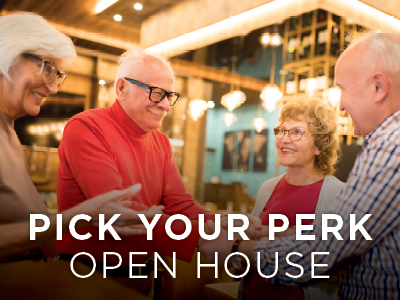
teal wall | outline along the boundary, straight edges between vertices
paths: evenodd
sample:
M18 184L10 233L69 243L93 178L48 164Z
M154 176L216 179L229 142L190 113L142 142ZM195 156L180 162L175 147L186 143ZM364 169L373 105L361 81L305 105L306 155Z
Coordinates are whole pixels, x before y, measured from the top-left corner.
M216 109L209 109L207 113L206 147L215 151L213 152L206 152L206 157L204 177L205 182L209 182L212 176L218 176L221 183L225 183L229 184L235 182L246 183L249 195L255 198L262 183L266 180L275 176L276 156L276 151L274 142L275 138L273 133L273 129L278 123L278 110L269 113L262 108L262 117L268 122L267 167L266 172L253 172L253 157L252 148L249 159L249 171L245 172L237 171L222 170L222 166L224 139L225 132L230 131L251 130L252 142L251 147L253 147L254 135L255 131L251 124L252 120L257 117L258 111L258 104L241 106L233 111L239 120L228 128L221 119L222 114L228 110L224 108ZM284 168L280 168L280 173L284 172Z
M205 182L209 182L212 176L218 176L221 183L227 183L240 182L247 185L249 195L255 198L262 183L266 180L275 176L276 160L275 138L272 129L278 125L278 110L269 113L262 108L262 117L268 122L267 168L265 172L253 172L253 148L251 150L249 161L249 168L248 172L222 170L222 166L224 139L225 132L230 131L250 130L252 143L251 147L253 147L254 136L255 131L251 124L252 120L258 116L258 104L245 104L233 111L239 120L231 126L227 127L220 117L228 110L225 108L213 109L209 109L207 113L206 147L215 151L206 153L204 178ZM259 50L257 63L252 64L247 60L240 63L236 70L237 73L258 78L269 78L270 76L272 57L272 47ZM280 84L280 76L279 72L282 67L282 46L276 48L275 84ZM285 173L285 168L279 167L279 174ZM213 99L214 102L219 102L221 99Z

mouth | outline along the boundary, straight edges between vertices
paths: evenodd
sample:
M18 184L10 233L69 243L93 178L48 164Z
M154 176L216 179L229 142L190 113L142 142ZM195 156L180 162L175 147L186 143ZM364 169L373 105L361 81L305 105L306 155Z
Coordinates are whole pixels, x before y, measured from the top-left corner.
M46 95L43 95L37 92L32 92L33 95L36 99L41 100L46 97L44 96Z
M299 151L295 150L286 148L281 148L281 151L285 153L296 153Z
M149 108L148 107L148 111L153 114L159 116L163 118L167 115L167 112L163 110L158 110L157 108L157 110Z

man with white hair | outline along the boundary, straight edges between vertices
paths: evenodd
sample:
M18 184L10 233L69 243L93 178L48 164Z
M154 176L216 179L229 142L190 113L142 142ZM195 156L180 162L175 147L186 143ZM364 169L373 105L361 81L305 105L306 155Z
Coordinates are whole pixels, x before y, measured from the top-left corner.
M258 241L236 242L235 250L247 254L254 269L259 262L262 273L268 275L274 274L275 266L275 252L279 254L278 271L271 281L283 284L301 284L310 280L312 275L319 276L329 270L346 270L340 274L338 291L340 299L400 299L400 145L400 34L368 34L351 44L340 57L336 65L336 84L341 90L340 110L349 112L353 120L355 134L361 135L365 138L362 150L358 156L345 187L339 194L331 213L340 216L343 220L343 227L335 221L328 222L329 227L339 226L342 240L328 234L328 239L322 240L321 225L315 225L310 235L315 235L315 240L295 240L295 235L270 241L267 237ZM231 252L233 241L223 243L218 239L199 248L212 261L215 251L219 252L218 260L223 260ZM356 222L362 224L366 231L356 230L351 225L351 214L356 215ZM289 264L286 260L288 253L295 253L290 259L293 263ZM219 239L226 239L226 231ZM372 214L367 220L363 219L367 214ZM318 253L313 261L312 253ZM303 268L304 274L299 269L299 265ZM355 238L350 237L356 231ZM260 260L256 257L260 252Z
M165 134L157 130L163 119L180 96L174 90L174 73L168 62L163 58L152 55L142 50L129 50L120 57L120 66L115 79L116 102L110 107L86 111L73 117L66 126L59 149L60 160L57 189L58 203L61 210L74 206L92 197L110 190L119 189L138 183L142 184L142 189L132 200L134 209L146 208L155 205L165 205L164 214L158 222L153 231L153 240L147 240L146 236L123 237L121 241L115 241L111 235L105 237L104 241L99 240L98 230L89 227L78 230L80 234L88 232L92 233L92 238L84 241L73 239L69 233L64 236L62 241L57 241L58 250L64 258L70 258L73 253L87 252L93 255L98 262L103 262L103 252L118 252L122 257L123 265L129 264L129 252L148 252L144 255L133 255L133 263L146 263L145 267L132 267L133 275L150 275L147 279L129 279L129 267L122 267L113 271L108 275L117 276L130 285L151 297L151 273L153 268L148 261L154 252L170 255L175 251L179 259L189 262L199 241L197 226L195 221L190 236L180 241L169 238L165 232L165 225L168 215L182 214L192 219L197 219L199 214L209 213L196 203L186 190L176 165L168 138ZM184 230L183 222L173 222L172 231L176 234L182 234ZM117 256L111 254L106 260L113 265L119 262ZM207 218L215 219L210 213Z

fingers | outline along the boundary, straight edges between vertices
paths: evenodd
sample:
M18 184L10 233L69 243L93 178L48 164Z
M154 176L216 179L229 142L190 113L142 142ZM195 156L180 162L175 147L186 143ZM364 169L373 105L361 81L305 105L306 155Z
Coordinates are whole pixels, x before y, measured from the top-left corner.
M225 217L221 219L221 227L225 229L228 229L228 217Z

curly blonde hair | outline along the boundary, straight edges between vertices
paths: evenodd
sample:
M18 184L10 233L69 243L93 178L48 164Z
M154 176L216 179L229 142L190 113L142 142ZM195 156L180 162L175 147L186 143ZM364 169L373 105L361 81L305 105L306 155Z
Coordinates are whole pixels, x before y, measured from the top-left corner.
M326 102L314 99L312 100L294 101L287 105L283 108L279 120L281 124L288 118L298 121L303 121L300 116L303 116L305 121L308 125L309 131L315 135L314 143L321 153L315 157L314 166L325 175L332 175L335 171L335 165L337 162L341 153L339 138L337 131L337 120L335 112L331 106Z

